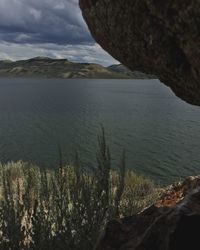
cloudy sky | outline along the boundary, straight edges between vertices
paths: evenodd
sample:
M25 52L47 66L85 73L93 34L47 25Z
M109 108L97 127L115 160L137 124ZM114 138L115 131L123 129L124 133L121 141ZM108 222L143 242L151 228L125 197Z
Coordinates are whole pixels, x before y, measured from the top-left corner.
M66 58L72 61L79 62L88 62L99 63L105 65L109 65L117 62L97 45L91 36L86 25L83 20L78 4L78 0L0 0L0 60L8 59L15 60L24 59L39 56L46 56L56 58Z

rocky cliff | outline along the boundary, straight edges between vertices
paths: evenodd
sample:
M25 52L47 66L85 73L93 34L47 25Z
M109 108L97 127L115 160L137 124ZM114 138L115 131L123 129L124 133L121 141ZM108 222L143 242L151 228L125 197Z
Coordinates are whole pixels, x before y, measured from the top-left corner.
M80 0L80 6L83 12L83 15L90 29L93 36L101 46L124 65L128 67L132 70L136 70L155 75L157 75L162 82L171 87L175 94L184 100L192 104L200 105L200 0L178 0L174 1L166 0L167 1L154 0Z

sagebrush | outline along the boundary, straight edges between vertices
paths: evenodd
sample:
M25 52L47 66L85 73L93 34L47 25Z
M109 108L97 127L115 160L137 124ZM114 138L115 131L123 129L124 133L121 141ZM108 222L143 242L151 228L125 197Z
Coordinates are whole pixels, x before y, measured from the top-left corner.
M21 249L34 250L65 250L92 250L100 232L103 228L108 220L114 217L128 216L132 214L137 213L154 202L158 196L157 190L153 182L141 176L136 175L133 171L125 171L125 155L123 152L119 169L114 171L111 167L111 160L110 153L105 140L105 135L99 137L99 138L99 149L97 155L97 164L93 169L85 170L80 165L77 153L73 165L63 166L61 161L58 168L54 170L42 170L38 167L23 162L11 163L0 166L0 249L5 250L17 250Z

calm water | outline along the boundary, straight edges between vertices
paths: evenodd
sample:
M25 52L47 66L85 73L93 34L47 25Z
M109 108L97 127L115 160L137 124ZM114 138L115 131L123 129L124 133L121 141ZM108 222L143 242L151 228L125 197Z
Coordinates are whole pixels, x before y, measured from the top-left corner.
M80 153L84 164L91 165L95 157L96 139L100 124L103 124L106 130L114 161L118 159L123 148L127 151L127 166L141 173L152 177L160 183L168 183L181 177L200 173L200 108L189 105L179 99L166 87L156 80L60 80L6 79L0 78L0 158L2 162L21 160L34 162L43 167L54 167L58 161L58 144L62 147L65 154L65 160L69 159L76 148Z

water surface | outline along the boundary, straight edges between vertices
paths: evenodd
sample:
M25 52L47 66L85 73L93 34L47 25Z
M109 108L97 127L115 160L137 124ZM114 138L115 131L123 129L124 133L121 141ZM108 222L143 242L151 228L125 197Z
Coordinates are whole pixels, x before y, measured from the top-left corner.
M66 160L71 159L74 151L79 150L84 165L92 165L95 157L95 150L97 142L96 137L101 123L105 127L112 154L112 159L118 160L121 152L124 147L127 153L127 166L136 171L150 177L163 184L169 183L187 175L200 174L200 108L187 104L176 97L169 89L156 80L61 80L53 79L49 80L39 79L8 79L0 78L0 162L6 162L12 160L23 160L38 164L42 167L55 167L58 161L58 144L62 147Z

